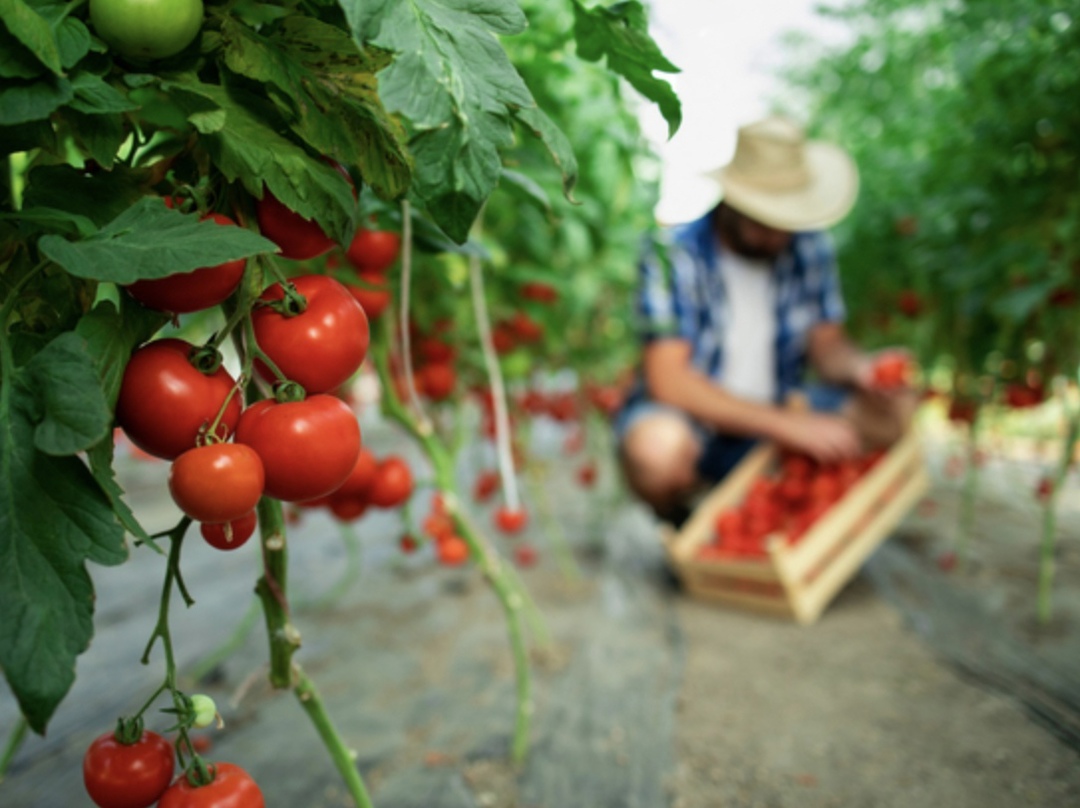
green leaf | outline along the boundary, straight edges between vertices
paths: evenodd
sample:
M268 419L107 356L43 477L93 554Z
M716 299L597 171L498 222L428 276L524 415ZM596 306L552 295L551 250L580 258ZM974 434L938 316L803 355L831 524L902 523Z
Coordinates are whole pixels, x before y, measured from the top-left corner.
M1015 289L1000 296L993 304L992 309L995 314L1005 320L1018 323L1024 321L1043 305L1050 295L1060 283L1055 279Z
M20 151L28 151L34 148L42 148L48 151L55 151L56 145L56 138L55 133L49 121L44 120L8 127L0 126L0 154L9 154Z
M0 91L0 126L8 126L43 120L53 113L58 108L71 101L74 96L74 90L69 79L50 76L41 80L30 83L23 81L11 82L9 86Z
M98 76L85 72L81 72L72 77L72 85L76 96L70 104L71 108L87 114L121 113L138 109L138 105L117 89Z
M375 73L390 62L390 55L374 50L361 54L347 32L307 16L292 16L266 36L232 20L222 23L226 62L231 70L268 87L268 93L295 134L316 151L348 166L357 166L365 182L383 199L398 198L407 190L411 175L403 128L384 109L378 94Z
M511 109L536 106L531 95L494 34L515 34L524 29L527 20L514 0L411 0L386 4L380 9L360 0L340 0L354 35L361 47L370 43L396 53L393 63L379 74L380 93L387 108L408 118L414 133L411 143L416 167L413 191L437 223L457 242L463 242L482 205L498 182L501 171L499 150L512 144Z
M578 176L578 165L572 146L564 133L543 111L536 107L514 109L514 117L529 129L547 148L562 176L564 194L572 201L572 191Z
M91 36L84 23L70 13L72 7L63 3L44 3L34 2L34 9L50 24L60 57L61 66L65 69L69 69L79 62L90 50Z
M200 222L197 214L184 214L168 208L159 197L144 197L90 238L72 242L53 234L39 239L39 249L47 257L77 277L128 284L141 279L156 279L275 250L277 246L258 234L241 227L224 227L211 221Z
M91 473L108 498L116 516L128 533L160 554L164 552L138 521L133 512L123 498L124 491L116 480L113 463L115 445L111 434L89 450L87 456L90 462Z
M547 211L551 211L551 201L544 188L528 176L519 172L503 168L502 173L502 181L499 185L518 198L529 202Z
M33 230L43 230L49 232L59 232L84 237L92 235L98 231L94 223L85 217L65 211L48 208L40 208L34 207L21 210L15 213L5 214L0 214L0 219L8 219L17 221L24 226L30 225Z
M52 341L19 372L38 404L41 418L34 431L34 445L41 451L51 455L69 455L88 449L109 433L111 413L100 384L98 375L84 339L74 332L66 332Z
M38 166L30 172L24 199L24 206L57 209L84 216L100 226L114 219L148 192L151 173L145 169L133 169L118 165L112 171L89 174L70 165Z
M113 302L104 299L81 318L76 327L76 332L86 340L88 350L98 374L98 380L110 412L114 409L126 365L133 350L148 339L167 322L167 316L137 305L124 305L122 314Z
M44 73L44 68L40 61L5 28L0 28L0 78L34 78Z
M88 647L93 631L94 590L85 561L114 566L125 560L124 532L106 496L77 456L56 457L42 453L34 445L35 415L38 409L24 382L16 377L3 380L12 387L0 413L0 615L0 666L31 728L40 734L73 683L76 657Z
M119 149L127 137L121 117L114 114L85 114L71 110L65 113L65 118L69 120L80 144L94 161L106 169L111 169L117 162Z
M579 0L575 0L573 7L575 18L574 31L580 57L590 61L597 61L606 56L608 69L622 76L640 93L658 105L669 126L669 138L675 134L681 123L681 103L668 82L654 76L653 71L676 73L680 70L666 58L649 34L646 8L636 0L617 3L607 8L601 7L586 9Z
M240 181L249 192L260 199L266 186L282 203L305 218L316 220L325 231L341 243L347 243L355 233L357 208L351 185L331 166L313 157L294 142L276 134L271 126L252 110L258 106L258 99L237 91L226 91L223 87L186 80L182 83L170 83L164 87L179 105L187 110L204 112L208 100L225 112L224 124L219 130L205 134L202 139L218 168L229 182Z
M63 71L60 52L53 29L47 20L22 0L0 0L0 17L10 33L30 51L34 54L39 61L53 73L59 76Z

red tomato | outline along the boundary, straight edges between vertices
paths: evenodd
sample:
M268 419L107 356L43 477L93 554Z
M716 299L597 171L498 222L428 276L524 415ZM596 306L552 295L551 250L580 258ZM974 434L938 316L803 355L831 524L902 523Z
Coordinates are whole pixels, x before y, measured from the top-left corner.
M520 543L514 549L513 554L515 562L519 567L528 568L535 566L539 559L539 555L536 549L532 545L525 543Z
M473 497L476 502L481 503L485 502L491 498L498 489L500 482L500 477L498 471L489 469L481 472L476 479L473 490Z
M232 376L222 367L210 375L204 374L188 359L196 347L182 340L167 338L148 343L133 353L125 369L116 408L116 420L131 441L148 454L171 460L197 445L199 436L214 420L236 385ZM229 399L217 437L225 439L235 428L241 414L241 398L237 390Z
M122 744L112 731L101 735L90 744L83 761L84 784L90 797L99 808L147 808L155 803L169 786L174 771L174 755L172 745L163 736L146 730L134 744Z
M331 392L349 379L360 366L366 356L370 337L368 320L362 307L343 285L328 276L308 275L293 280L296 291L306 299L305 311L289 316L281 313L268 306L255 306L251 316L256 342L287 378L301 385L309 394ZM286 296L281 284L274 284L261 294L261 301L280 301ZM259 362L260 370L266 378L272 378L272 374Z
M875 359L872 371L872 383L874 387L885 390L899 388L907 385L911 374L911 366L907 357L901 354L883 354Z
M257 515L254 510L245 515L226 523L203 523L200 527L200 532L205 541L211 546L219 550L228 551L234 550L244 545L254 533L257 525Z
M521 288L521 293L524 298L546 304L552 304L558 301L559 297L558 291L551 285L538 282L527 282Z
M174 274L158 279L137 281L125 287L129 294L146 307L157 310L178 314L202 310L219 304L229 297L240 284L246 265L246 259L238 259L215 266L200 268L190 272ZM211 213L202 220L211 219L220 225L237 226L233 220L223 214Z
M597 470L595 464L591 462L587 462L578 469L577 474L577 479L583 487L590 488L595 484L597 474Z
M401 244L401 236L391 231L384 231L359 228L346 251L347 258L358 271L364 273L383 273L392 266L397 259Z
M457 378L453 364L433 363L425 365L418 369L416 380L418 389L431 400L436 402L445 400L451 396L456 385Z
M355 521L364 515L368 508L369 504L366 499L357 497L331 497L328 506L332 514L339 520L345 522Z
M362 446L353 468L348 477L327 499L331 500L336 497L359 499L366 498L368 492L377 475L378 462L373 453L366 448Z
M265 494L289 502L312 500L330 493L340 487L354 469L361 446L360 428L355 416L345 403L332 395L318 394L297 402L278 403L272 400L261 401L245 409L237 428L235 441L252 447L262 459L265 472Z
M392 455L383 459L378 465L374 481L369 490L369 499L372 505L382 508L395 508L403 504L412 495L413 481L409 466L402 458Z
M492 341L495 352L500 355L508 353L516 347L517 343L517 339L513 330L509 325L503 324L496 324L492 330Z
M922 302L917 292L908 289L901 291L898 300L898 307L905 317L912 319L917 318L922 310Z
M508 323L516 339L522 343L533 343L542 339L544 334L543 327L535 321L530 318L525 312L517 311Z
M352 295L360 304L369 320L373 320L380 316L391 303L391 293L389 287L381 276L370 273L357 273L363 284L348 284L347 288Z
M415 353L427 363L449 363L455 358L455 350L453 346L435 337L425 337L416 342Z
M437 541L442 541L447 537L453 535L456 529L453 521L447 514L435 512L426 517L422 525L424 532Z
M399 540L399 546L403 553L408 554L415 552L418 547L418 541L412 536L408 534L403 534Z
M258 200L256 207L256 214L261 234L278 245L282 256L288 259L305 260L317 257L331 250L336 244L314 220L307 219L287 207L275 197L270 191L266 190L262 199Z
M265 808L264 796L258 786L248 773L234 764L221 762L213 764L214 780L206 785L196 787L191 785L186 776L178 777L161 798L158 808Z
M451 533L439 540L436 547L436 554L440 563L447 566L459 566L468 560L470 553L468 545L462 538Z
M260 457L251 447L236 443L216 443L191 449L179 456L172 464L168 480L169 490L175 502L186 515L199 522L221 523L239 519L254 510L263 493L264 473Z
M494 518L495 523L499 530L506 534L511 535L516 534L524 529L528 521L528 515L524 508L519 507L517 510L512 510L506 506L502 506L495 511Z

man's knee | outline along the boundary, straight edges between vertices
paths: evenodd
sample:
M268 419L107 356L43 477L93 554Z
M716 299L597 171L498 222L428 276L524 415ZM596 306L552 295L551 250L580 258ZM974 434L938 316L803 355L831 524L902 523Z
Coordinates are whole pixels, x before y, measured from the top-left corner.
M697 482L696 464L701 452L700 442L691 427L682 417L665 413L643 417L628 430L621 447L622 461L630 485L640 497L655 505L666 505L693 489Z

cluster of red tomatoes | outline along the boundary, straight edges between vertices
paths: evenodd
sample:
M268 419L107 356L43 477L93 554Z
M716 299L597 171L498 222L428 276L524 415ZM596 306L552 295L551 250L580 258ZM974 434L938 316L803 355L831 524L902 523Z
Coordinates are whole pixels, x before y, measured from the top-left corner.
M231 763L219 762L211 766L213 781L196 786L190 783L186 774L173 778L175 763L173 746L165 737L150 731L143 731L134 742L125 743L113 732L103 734L93 741L85 754L83 763L84 783L90 797L99 808L148 808L156 803L159 808L189 808L193 806L235 806L239 808L264 808L264 797L257 784L245 770Z
M427 333L412 323L411 343L414 366L414 380L418 393L435 402L444 401L452 395L457 383L457 375L454 364L456 350L445 338L445 334L451 329L452 323L448 320L438 321Z
M405 460L397 455L388 455L380 460L368 449L362 447L353 469L343 483L327 495L297 503L302 507L311 508L325 507L340 521L353 521L363 516L369 507L391 509L400 507L411 497L413 490L413 477L409 466Z
M449 513L441 495L437 494L432 499L430 510L423 523L423 529L434 543L437 561L446 566L458 566L466 562L471 554L467 541L458 534L453 517ZM410 552L417 546L411 536L402 536L401 547L406 552Z
M789 545L801 540L811 526L842 498L849 488L875 465L882 456L880 451L853 460L831 464L821 464L804 455L790 453L783 456L775 472L755 480L741 505L720 512L716 518L714 540L700 549L699 553L702 558L739 556L760 557L767 555L765 541L770 535L783 534Z

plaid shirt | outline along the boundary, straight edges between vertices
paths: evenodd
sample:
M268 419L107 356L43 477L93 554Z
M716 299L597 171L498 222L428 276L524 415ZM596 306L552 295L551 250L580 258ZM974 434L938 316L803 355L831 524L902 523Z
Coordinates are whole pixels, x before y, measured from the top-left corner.
M718 261L718 248L710 212L698 220L666 230L669 269L654 252L646 255L640 266L641 280L638 307L641 335L645 342L670 336L691 342L693 366L714 380L721 380L725 347L722 343L727 312L725 288ZM774 262L774 286L777 330L775 343L777 401L781 401L794 389L801 387L806 367L808 331L818 323L843 321L845 314L832 242L824 232L804 232L795 234L789 246Z

